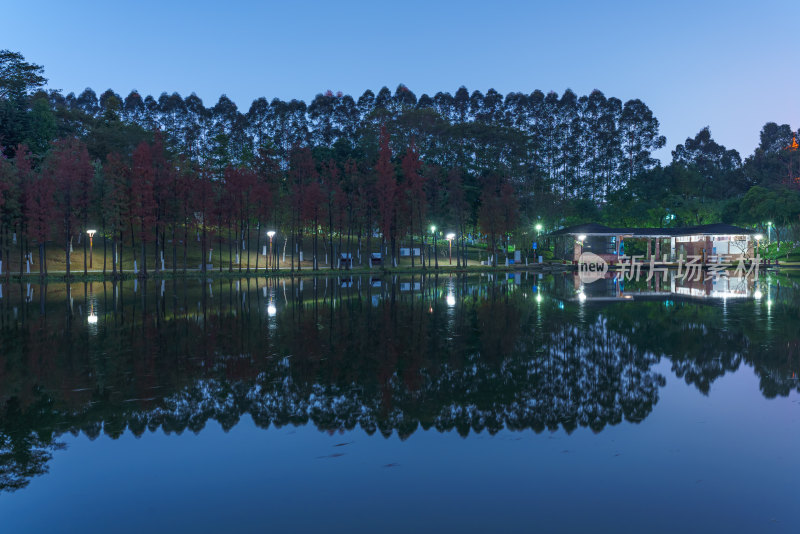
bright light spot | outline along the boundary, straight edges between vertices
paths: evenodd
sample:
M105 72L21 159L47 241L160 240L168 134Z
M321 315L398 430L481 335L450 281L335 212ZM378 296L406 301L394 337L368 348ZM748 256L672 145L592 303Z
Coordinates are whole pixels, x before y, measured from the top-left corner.
M90 229L85 232L91 237L96 234L97 231L93 229Z
M535 228L537 231L541 231L543 227L542 224L537 224L536 223Z
M91 324L97 324L98 320L98 316L95 314L90 314L87 318L88 323Z
M268 230L267 235L271 240L273 237L276 233L275 231L269 231Z
M585 240L587 236L585 235L579 235L578 238L578 240L582 242L583 241Z
M453 240L455 237L455 233L448 233L446 237L447 240Z
M536 297L536 301L537 303L541 303L543 299L542 295L541 294L537 294Z
M432 233L436 231L436 227L435 225L431 225L430 229Z
M763 295L761 291L760 290L756 290L754 293L754 298L757 299L761 299Z
M580 302L585 302L587 297L586 297L585 293L581 292L578 294L578 298Z
M763 239L763 235L761 234L757 234L753 237L757 240L759 240Z
M274 304L270 303L267 308L268 314L270 317L274 317L276 315L277 311L277 310Z
M449 307L451 307L455 306L456 302L455 296L452 294L448 294L446 298L446 302Z

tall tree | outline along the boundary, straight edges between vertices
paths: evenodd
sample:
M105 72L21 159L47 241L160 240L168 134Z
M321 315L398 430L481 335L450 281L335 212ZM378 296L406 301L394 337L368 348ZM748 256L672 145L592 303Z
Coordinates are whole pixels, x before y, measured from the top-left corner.
M397 182L395 168L391 161L391 150L389 144L390 138L386 126L382 125L380 129L379 148L378 160L375 169L377 175L376 190L376 198L380 217L379 222L383 243L380 251L384 252L387 240L390 244L392 262L393 266L395 262L396 223L397 209L396 198Z

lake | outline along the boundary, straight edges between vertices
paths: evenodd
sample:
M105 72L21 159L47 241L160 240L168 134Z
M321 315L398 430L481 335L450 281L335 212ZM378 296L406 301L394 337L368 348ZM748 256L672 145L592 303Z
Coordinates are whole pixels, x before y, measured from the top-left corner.
M525 274L186 280L47 285L3 283L0 307L0 519L3 532L407 532L411 531L672 532L796 532L800 498L800 277L786 272L692 284L629 282L612 276L585 285L573 274Z

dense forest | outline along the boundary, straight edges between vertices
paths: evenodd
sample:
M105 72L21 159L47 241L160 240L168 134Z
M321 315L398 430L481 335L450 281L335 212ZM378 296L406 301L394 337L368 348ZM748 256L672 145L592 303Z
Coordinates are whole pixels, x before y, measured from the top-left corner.
M571 91L498 94L495 90L417 95L404 85L365 92L357 98L328 90L310 101L257 98L245 113L224 95L210 108L196 95L143 96L134 90L124 97L109 89L99 95L89 88L78 95L45 89L44 68L7 49L0 57L0 261L14 253L45 270L47 244L57 244L68 256L76 243L86 247L85 230L96 228L116 274L123 247L139 258L140 269L186 268L189 242L201 247L203 259L214 250L228 249L230 258L264 246L268 229L279 233L276 246L288 251L292 269L301 267L299 252L305 251L307 267L320 268L322 255L362 255L379 249L396 265L400 247L421 247L453 231L459 265L466 241L486 243L489 250L508 244L529 248L540 224L543 231L589 220L613 225L678 226L720 221L759 227L783 253L800 241L800 158L791 126L766 123L754 153L746 158L714 141L708 127L676 146L666 167L652 156L667 143L651 110L638 98L624 103L597 90L581 97Z

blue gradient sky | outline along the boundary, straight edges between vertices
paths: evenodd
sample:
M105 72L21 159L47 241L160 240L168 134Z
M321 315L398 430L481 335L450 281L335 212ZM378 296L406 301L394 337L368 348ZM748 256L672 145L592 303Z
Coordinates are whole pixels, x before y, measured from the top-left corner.
M657 155L666 160L675 145L708 124L716 140L747 155L756 147L761 126L768 120L800 127L800 64L798 47L800 2L776 1L742 2L658 2L493 2L379 1L273 2L224 1L146 2L8 2L3 8L0 47L22 52L28 60L44 65L51 87L78 93L88 86L99 93L109 87L125 96L133 88L156 96L162 92L197 93L209 107L224 92L245 111L258 96L309 99L329 88L358 96L365 90L404 83L417 94L456 90L461 85L484 92L492 86L499 92L571 89L582 95L596 88L624 100L640 97L657 114L668 146Z

